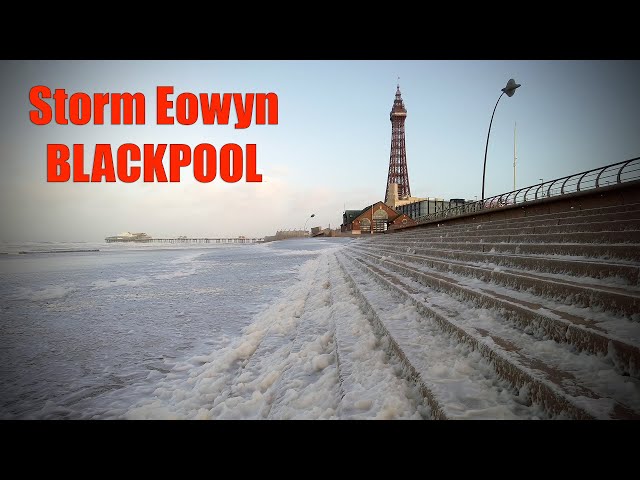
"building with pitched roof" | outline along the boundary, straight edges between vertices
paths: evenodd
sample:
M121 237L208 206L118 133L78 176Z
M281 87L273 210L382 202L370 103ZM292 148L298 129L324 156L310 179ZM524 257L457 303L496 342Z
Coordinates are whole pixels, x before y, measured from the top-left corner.
M361 210L345 210L341 227L341 232L348 232L352 234L360 234L383 233L390 229L399 228L416 224L415 220L405 214L398 212L381 201L368 206Z

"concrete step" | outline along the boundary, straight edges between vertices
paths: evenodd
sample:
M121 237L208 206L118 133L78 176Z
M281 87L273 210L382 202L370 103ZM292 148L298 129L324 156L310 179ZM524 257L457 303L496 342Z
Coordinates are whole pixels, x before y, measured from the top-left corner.
M391 241L379 242L363 246L382 251L413 254L434 260L450 260L464 262L478 266L485 266L492 269L499 266L516 268L520 270L551 273L561 275L568 275L576 277L589 277L595 279L620 281L625 284L634 286L640 284L640 264L621 263L614 260L597 260L556 258L539 255L529 255L510 253L503 253L483 252L475 253L466 251L432 248L422 248L418 246L397 245Z
M572 301L571 308L561 302L552 301L554 294L549 289L559 290L563 288L579 290L576 286L555 285L551 282L538 281L538 292L520 291L520 284L513 285L515 292L502 288L498 285L485 282L470 281L461 276L427 269L392 258L359 250L351 250L349 254L368 263L381 265L426 286L446 293L452 297L468 301L481 308L495 309L522 329L529 329L540 338L551 339L557 342L569 343L578 349L602 355L611 355L621 373L630 375L636 378L640 377L640 326L638 322L620 318L586 308L578 309ZM530 284L535 284L537 280L520 275L520 280ZM593 290L594 295L598 293L596 289L585 289L583 293ZM543 293L542 298L531 297L533 292L537 296ZM599 292L601 297L608 301L605 295Z
M467 237L472 236L483 236L495 234L514 235L547 234L589 232L609 232L636 231L640 230L640 220L631 219L633 220L620 220L594 223L575 223L559 225L526 226L497 226L482 224L478 224L470 225L465 228L440 227L427 229L420 231L416 230L404 234L404 238L431 238L444 235L448 237L463 236Z
M374 337L387 354L387 358L394 357L399 360L404 369L401 376L413 383L428 406L431 419L446 419L442 408L432 393L421 380L406 357L395 343L388 341L388 334L380 325L374 315L363 307L366 302L354 289L349 277L346 276L335 255L330 255L332 305L335 330L334 338L338 379L340 385L341 399L337 411L339 418L354 419L371 417L361 415L368 402L386 402L384 393L373 400L370 393L374 386L380 391L383 387L379 384L381 379L388 385L393 382L389 375L379 368L379 363L386 360L375 353L365 354L371 350L370 344ZM369 331L374 335L366 335ZM388 368L393 368L391 363Z
M431 409L433 419L522 419L540 418L541 414L546 416L546 412L532 406L527 398L509 384L503 385L488 362L483 362L472 348L460 343L458 339L442 331L438 324L423 320L411 303L399 301L397 293L381 287L375 281L362 275L351 259L337 254L341 269L353 289L353 295L359 300L362 309L385 340L381 343L387 344L394 355L401 359L407 375L415 382ZM582 418L591 418L586 412L582 412ZM443 367L449 370L443 373Z
M458 251L482 252L504 254L519 254L528 255L582 257L586 259L591 259L631 263L640 262L640 244L589 244L567 243L543 243L539 244L529 243L516 243L467 242L445 241L431 242L412 239L405 240L400 236L390 235L375 238L375 245L392 245L404 248L420 248L426 250L440 250L444 249ZM368 243L363 239L363 243Z
M480 224L493 225L512 224L516 226L520 225L520 222L525 223L533 221L540 222L546 222L561 219L572 220L581 223L580 219L584 218L588 221L605 221L609 218L613 219L619 219L614 217L622 214L623 218L637 218L637 214L640 210L640 202L635 204L619 205L586 209L579 209L577 208L567 211L545 214L533 214L515 218L496 220L487 220L488 217L480 214L466 217L462 220L465 223L458 223L449 226L463 226L469 224ZM423 228L429 228L440 223L441 226L451 224L446 220L437 220L432 222L426 223L419 227L397 231L407 233L411 231ZM599 220L595 219L599 216L604 217Z
M533 226L556 225L563 225L587 223L597 223L613 221L630 220L640 220L640 208L639 210L627 211L614 213L598 214L581 214L571 215L554 218L542 218L534 216L521 219L514 219L491 222L483 222L483 225L493 225L497 226L501 225L526 227Z
M438 242L450 241L467 242L490 242L525 243L587 243L598 244L621 243L640 244L640 229L638 230L608 231L580 232L538 233L522 233L518 231L512 234L479 232L475 233L426 233L417 237L400 236L396 237L399 241L403 238L411 240L418 238L423 241ZM366 241L377 241L376 239L387 235L374 235L362 239Z
M526 392L532 403L540 405L552 416L563 418L588 419L600 418L609 419L638 419L638 398L626 394L623 401L615 396L616 389L609 389L601 384L593 385L602 391L586 386L585 378L593 378L592 373L587 371L564 371L558 366L568 362L551 363L555 357L541 354L537 347L538 342L530 336L502 330L495 326L504 325L505 321L497 318L477 328L460 320L466 315L458 315L457 311L465 309L465 300L448 300L444 306L438 306L431 300L432 290L411 281L404 271L400 276L385 268L390 265L385 261L383 267L367 256L344 251L351 273L358 267L362 273L353 281L360 289L369 289L369 298L376 299L376 294L367 285L366 277L371 278L387 290L391 290L406 302L410 302L425 319L424 324L435 324L446 334L479 352L485 360L489 362L497 374L521 392ZM428 339L418 330L410 332L405 326L403 341L408 344L414 339ZM564 355L577 355L563 345L559 344L552 348L558 349L558 359ZM424 344L420 350L438 350L445 340L437 336L434 348ZM380 316L382 323L393 322L392 309ZM580 358L573 358L569 364L578 365L585 362ZM620 385L626 382L625 377L619 375L614 380ZM508 321L512 321L508 314L500 313ZM431 330L428 334L432 341L435 335ZM603 361L594 357L597 362Z
M637 288L632 288L621 286L605 286L601 284L590 284L580 279L572 280L539 274L530 271L504 268L484 267L466 263L439 259L414 254L389 251L362 246L359 251L382 257L390 257L415 266L419 268L425 267L436 270L476 278L484 282L494 283L515 290L525 291L546 298L580 307L603 311L635 321L640 323L640 293Z
M433 228L464 229L471 225L482 225L488 227L523 227L553 225L560 225L578 223L596 223L620 220L629 220L640 219L640 204L635 204L635 208L629 211L628 206L616 207L610 207L603 209L584 210L584 211L577 210L552 214L537 215L499 220L484 221L482 216L468 217L466 223L451 223L447 221L443 221L425 224L421 227L398 230L398 233L409 235L419 230ZM607 210L604 214L601 210Z

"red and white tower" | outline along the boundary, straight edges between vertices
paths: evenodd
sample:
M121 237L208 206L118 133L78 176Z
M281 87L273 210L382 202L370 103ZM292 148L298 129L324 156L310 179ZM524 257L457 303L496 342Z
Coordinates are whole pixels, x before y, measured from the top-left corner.
M398 198L394 200L408 198L411 196L406 158L405 137L405 130L404 126L407 112L403 102L398 84L392 109L390 113L390 120L392 124L392 135L387 187L385 193L385 203L389 202L390 184L398 184L397 191Z

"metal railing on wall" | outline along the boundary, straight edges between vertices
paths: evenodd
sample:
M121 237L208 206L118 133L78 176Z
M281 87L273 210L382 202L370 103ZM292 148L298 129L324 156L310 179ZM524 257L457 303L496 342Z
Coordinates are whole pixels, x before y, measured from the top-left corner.
M456 216L514 205L549 197L554 197L608 186L632 181L640 179L640 156L631 159L579 173L533 185L477 201L467 202L463 204L415 218L418 224Z

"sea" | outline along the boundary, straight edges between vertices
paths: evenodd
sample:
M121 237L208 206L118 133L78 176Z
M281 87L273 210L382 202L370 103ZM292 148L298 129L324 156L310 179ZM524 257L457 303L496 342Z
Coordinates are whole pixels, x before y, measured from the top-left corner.
M136 406L148 404L162 392L172 391L172 384L187 392L190 372L238 339L259 314L270 306L287 303L285 290L295 283L304 265L324 252L340 248L352 240L340 237L320 239L306 238L255 244L219 244L67 243L44 242L22 243L0 243L0 419L133 419Z

